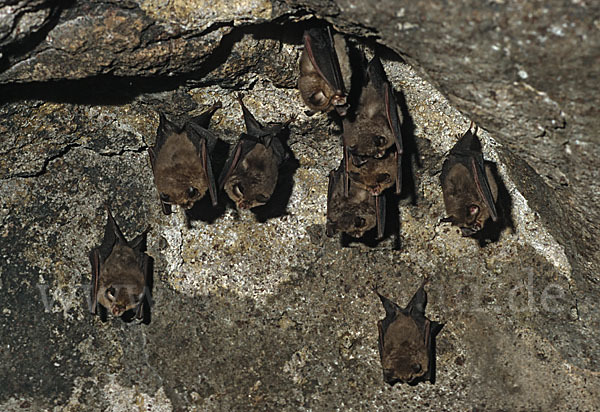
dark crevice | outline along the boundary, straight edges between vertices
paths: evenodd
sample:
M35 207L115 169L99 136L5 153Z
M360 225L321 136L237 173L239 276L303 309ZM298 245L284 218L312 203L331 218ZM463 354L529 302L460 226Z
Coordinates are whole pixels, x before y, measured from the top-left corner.
M82 146L78 143L70 143L65 146L58 152L50 156L45 159L41 169L36 172L30 172L18 173L3 179L3 180L7 180L13 178L33 178L41 176L45 174L49 165L51 162L64 156L70 152L74 148Z

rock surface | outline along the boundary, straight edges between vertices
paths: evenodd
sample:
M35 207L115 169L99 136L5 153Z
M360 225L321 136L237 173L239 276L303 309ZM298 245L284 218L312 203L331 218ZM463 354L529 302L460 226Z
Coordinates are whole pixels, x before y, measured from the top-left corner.
M594 79L598 13L591 4L576 2L570 7L535 7L514 2L458 4L442 9L435 2L403 3L381 1L376 8L345 1L308 1L271 4L261 0L238 2L140 2L88 2L58 9L55 2L37 2L16 18L3 11L24 5L15 1L0 4L0 118L0 332L0 410L132 410L132 405L148 410L507 410L594 410L599 403L596 268L599 258L597 216L597 100ZM341 242L324 234L327 175L340 161L340 127L323 115L307 117L294 85L304 18L311 12L371 45L373 37L401 55L411 67L388 50L379 48L406 117L403 129L408 155L405 190L397 208L389 208L400 229L381 243ZM189 229L182 214L162 216L145 149L153 144L160 110L178 119L198 113L218 99L224 104L211 123L225 146L234 144L244 125L235 93L243 89L246 103L261 121L282 121L296 114L288 142L297 161L284 213L238 213L223 204L213 214L196 209ZM148 248L155 261L152 322L148 326L111 319L104 323L86 313L90 271L87 253L101 241L106 201L128 237L151 225ZM445 214L438 178L445 155L471 118L480 125L486 158L495 162L503 183L508 226L493 242L483 246L438 221ZM425 276L429 277L427 316L446 325L438 336L436 384L384 385L377 350L377 322L384 314L372 286L404 306Z

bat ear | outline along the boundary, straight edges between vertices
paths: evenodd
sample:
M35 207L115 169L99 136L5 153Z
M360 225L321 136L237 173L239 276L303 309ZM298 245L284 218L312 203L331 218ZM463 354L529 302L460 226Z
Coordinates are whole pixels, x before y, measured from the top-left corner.
M158 136L167 136L174 133L178 133L181 131L179 127L172 122L167 119L165 114L161 112L159 115L159 125L157 130Z
M213 115L218 109L222 107L221 101L217 101L204 112L201 114L190 119L190 121L198 125L203 128L208 129L211 119Z
M110 234L111 236L115 236L118 241L125 243L127 242L123 234L120 229L116 223L109 207L106 203L105 206L107 213L107 222L105 230L105 237Z
M255 118L252 114L247 108L243 102L243 96L240 92L237 97L240 104L243 112L243 116L245 123L246 131L248 135L256 137L260 137L264 134L264 130L262 126Z

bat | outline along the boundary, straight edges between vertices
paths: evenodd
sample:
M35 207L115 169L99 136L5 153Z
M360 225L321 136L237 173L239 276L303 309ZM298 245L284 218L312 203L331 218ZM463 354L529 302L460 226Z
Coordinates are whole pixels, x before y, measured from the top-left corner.
M393 89L387 78L379 57L374 57L367 66L367 80L362 90L356 110L355 119L343 118L343 139L346 163L350 160L350 156L382 158L386 157L388 151L393 145L396 149L393 153L396 164L396 194L401 191L401 159L403 151L400 112L394 97ZM350 165L346 164L347 170L350 171Z
M348 172L348 176L350 180L361 188L366 190L374 196L378 196L385 190L395 185L397 195L400 187L398 180L398 165L395 153L388 153L382 158L376 158L354 155L346 153L349 158L347 162Z
M481 145L476 135L477 127L471 132L472 122L468 130L450 151L448 158L444 161L440 178L442 186L445 208L448 216L441 221L450 222L461 229L462 236L470 236L482 229L488 218L497 221L498 215L495 205L498 194L498 187L489 165L484 164L483 155L481 151Z
M344 79L350 80L351 74L350 63L346 43L342 35L332 36L330 27L308 29L304 34L304 48L300 61L300 74L298 82L298 88L304 102L311 110L311 114L318 112L328 112L335 109L340 116L345 116L348 108L346 90L344 83Z
M425 308L427 301L427 297L424 286L427 281L425 279L409 303L404 309L380 294L375 290L383 305L386 313L386 317L378 322L378 330L379 334L378 345L383 372L385 382L393 386L397 382L412 384L428 380L433 383L434 377L432 372L434 368L435 356L433 339L441 329L443 325L425 318Z
M373 196L369 192L350 182L347 197L345 193L345 185L344 181L346 174L343 161L339 168L330 172L329 177L327 203L327 216L326 233L330 238L338 232L346 233L355 238L360 238L368 231L377 226L377 232L378 238L383 237L385 226L385 195Z
M263 126L258 122L244 104L241 95L238 95L238 100L241 106L246 127L246 133L242 134L235 148L227 161L219 180L219 185L235 203L238 209L249 209L266 204L270 199L276 186L279 175L279 169L288 156L278 135L291 121Z
M217 102L201 115L193 118L185 123L183 127L179 127L174 123L168 120L164 114L160 114L160 120L157 132L156 145L148 150L153 171L155 184L159 193L163 213L168 215L172 212L171 205L178 205L188 210L209 191L213 206L217 206L217 192L209 152L216 142L216 138L208 129L211 116L222 104Z
M108 216L103 240L100 246L92 249L89 255L92 268L91 301L90 312L95 315L100 311L102 318L104 310L108 310L115 316L121 316L130 310L134 310L136 319L143 319L145 311L149 308L149 284L151 280L152 272L151 258L145 253L147 229L131 241L127 241L123 234L117 225L108 206L106 206Z

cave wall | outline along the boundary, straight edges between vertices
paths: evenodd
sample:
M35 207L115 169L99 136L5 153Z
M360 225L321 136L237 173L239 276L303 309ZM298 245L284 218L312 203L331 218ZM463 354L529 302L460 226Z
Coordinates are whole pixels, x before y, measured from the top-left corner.
M413 410L471 408L540 409L576 405L585 411L598 404L598 342L590 331L597 330L598 198L597 125L598 7L584 2L455 2L365 2L327 1L161 2L157 1L23 2L0 2L0 171L2 182L0 291L2 306L2 375L10 378L0 393L3 410L51 408L127 410L131 402L163 410L282 409L386 409L402 404ZM393 84L403 98L404 135L413 142L412 196L402 198L397 209L401 232L378 245L342 244L323 235L327 173L340 161L339 127L325 116L305 117L295 86L302 30L316 18L326 20L361 44L380 53ZM145 150L153 144L159 110L175 117L196 114L216 100L224 101L212 127L231 145L243 126L235 96L240 89L247 94L247 104L261 120L278 121L296 114L289 141L299 164L286 214L258 223L252 214L239 214L228 208L214 221L195 220L188 229L181 215L161 216ZM101 239L104 201L110 203L129 236L151 224L149 251L156 260L153 320L149 326L126 324L115 318L104 324L87 315L83 288L89 279L87 253ZM438 180L444 156L471 119L479 124L487 158L496 162L511 200L514 225L485 248L438 223L444 211ZM376 285L404 303L424 276L430 277L428 314L446 325L438 341L438 377L437 384L389 388L382 383L376 347L376 322L383 314L369 287Z

